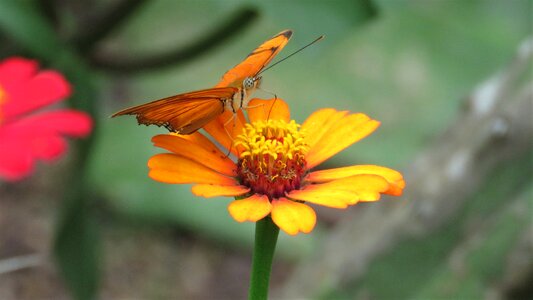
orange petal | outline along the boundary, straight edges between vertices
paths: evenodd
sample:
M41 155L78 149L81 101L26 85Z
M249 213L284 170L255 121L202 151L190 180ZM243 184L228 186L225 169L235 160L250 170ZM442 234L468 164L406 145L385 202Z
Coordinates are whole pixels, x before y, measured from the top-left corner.
M295 235L300 232L307 233L312 231L316 223L316 213L312 208L305 204L292 201L285 198L280 198L272 201L272 209L271 216L274 223L281 229L290 235Z
M242 133L245 120L242 110L238 110L236 114L230 111L226 111L221 115L203 127L203 129L209 133L217 142L227 149L231 149L232 153L237 155L240 150L232 146L234 140L236 136Z
M250 123L261 120L266 120L270 119L275 120L283 120L290 123L290 111L287 103L283 100L279 98L275 98L266 100L255 98L249 102L247 110L248 116Z
M306 180L312 182L320 183L327 182L355 175L368 174L378 175L386 179L389 183L389 189L383 193L398 196L400 196L405 186L405 182L400 172L385 167L373 165L358 165L352 166L331 169L312 172L306 176Z
M175 135L194 143L197 144L202 147L211 150L220 151L205 135L197 131L193 133L188 135L182 135L174 133L170 133L170 135ZM213 149L214 146L217 149Z
M334 109L329 108L319 110L310 115L302 125L302 130L306 130L306 142L312 149L316 143L321 139L323 135L329 131L330 127L334 126L336 122L337 122L349 113L346 111L337 111Z
M269 214L272 210L272 206L267 196L263 195L256 194L244 199L234 201L229 204L228 209L230 214L236 221L241 222L248 221L255 222L263 218Z
M148 162L148 167L150 168L149 175L154 180L166 183L198 183L205 184L228 185L238 185L235 179L228 177L216 172L209 168L197 162L176 154L166 153L164 154L158 154L151 157Z
M155 146L166 149L179 155L199 163L220 173L230 176L235 176L237 167L233 161L223 153L203 135L196 132L189 137L185 135L174 135L168 134L153 136L152 141Z
M374 201L379 200L381 194L389 189L389 183L383 177L376 175L356 175L321 184L313 184L306 186L300 190L292 190L287 196L292 199L310 202L321 205L336 208L345 208L349 205L355 204L359 201Z
M370 134L379 126L379 122L370 118L364 114L360 113L346 115L340 119L335 118L335 123L328 126L327 132L323 133L319 140L315 142L307 154L306 159L308 167L312 168L316 166L356 142ZM320 126L320 124L316 124L316 126Z
M220 196L240 196L245 194L249 192L250 188L240 185L235 185L227 186L223 185L201 184L197 184L192 187L192 193L198 196L207 197L205 198Z

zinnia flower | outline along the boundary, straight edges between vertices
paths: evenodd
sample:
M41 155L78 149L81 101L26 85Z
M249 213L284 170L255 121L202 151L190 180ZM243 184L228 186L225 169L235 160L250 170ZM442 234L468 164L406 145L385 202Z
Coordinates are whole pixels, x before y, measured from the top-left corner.
M361 113L350 113L329 108L316 111L302 125L290 120L290 113L287 104L281 99L264 100L254 99L249 103L248 115L249 123L244 123L244 114L238 114L234 123L224 128L228 115L223 116L203 128L219 143L229 149L238 158L236 163L204 135L198 132L190 135L164 134L153 137L154 145L172 152L154 155L148 162L150 178L161 182L177 184L193 183L192 192L196 195L205 197L228 196L237 198L227 206L230 214L237 222L251 221L255 222L269 215L277 226L291 236L301 232L310 233L316 224L316 212L307 204L313 204L342 209L362 201L377 201L381 194L401 195L405 184L401 174L389 168L372 165L358 165L318 171L310 171L315 167L349 146L370 134L379 126L379 122Z
M14 57L0 61L0 178L11 181L22 179L31 173L36 160L52 161L58 158L65 152L67 145L62 135L81 137L89 135L92 124L90 117L84 113L67 109L33 113L37 110L63 100L71 94L70 85L60 73L51 70L39 71L37 61Z

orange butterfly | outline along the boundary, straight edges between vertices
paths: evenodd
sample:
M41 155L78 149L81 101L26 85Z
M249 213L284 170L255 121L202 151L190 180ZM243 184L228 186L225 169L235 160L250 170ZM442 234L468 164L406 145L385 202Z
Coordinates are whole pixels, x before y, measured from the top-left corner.
M187 135L193 133L207 124L225 111L230 111L235 115L240 108L246 108L251 94L259 85L261 81L260 73L265 67L283 48L288 42L292 34L292 30L284 30L262 44L251 53L240 63L225 73L216 87L172 96L122 110L112 115L112 117L123 115L135 115L139 124L165 126L169 131Z

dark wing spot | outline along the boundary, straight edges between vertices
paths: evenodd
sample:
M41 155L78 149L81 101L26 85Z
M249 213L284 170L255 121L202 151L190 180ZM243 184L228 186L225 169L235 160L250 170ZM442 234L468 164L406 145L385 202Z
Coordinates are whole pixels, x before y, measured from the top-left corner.
M291 39L289 38L291 37L293 32L291 31L293 30L287 30L283 32L282 32L275 37L280 36L281 36L281 35L287 38L287 39Z
M267 49L263 49L258 51L254 51L248 55L248 57L264 52L268 52L272 53L276 52L279 47L277 45L276 47L272 47Z

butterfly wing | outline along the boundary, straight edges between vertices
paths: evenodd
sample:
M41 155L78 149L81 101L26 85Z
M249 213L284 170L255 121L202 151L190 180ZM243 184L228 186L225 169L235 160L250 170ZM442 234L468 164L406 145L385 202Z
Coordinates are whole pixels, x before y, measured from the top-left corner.
M259 73L284 47L288 42L292 35L292 30L286 30L279 33L270 39L266 41L253 51L240 63L225 73L220 81L217 85L217 87L223 87L230 86L241 87L243 80L247 77L253 77Z
M234 96L242 87L243 80L247 77L254 77L277 55L288 42L292 34L292 30L286 30L279 33L259 46L240 63L224 74L218 85L214 88L197 91L173 96L154 101L117 112L112 117L123 115L136 115L139 124L163 126L171 131L183 134L190 134L203 127L224 112L224 100L232 101Z
M186 93L168 97L137 106L125 109L112 115L112 117L123 115L136 115L139 124L163 126L172 132L176 132L182 134L190 134L201 128L219 115L223 113L224 109L224 101L232 101L233 97L240 89L232 87L223 87L221 88L213 88Z

